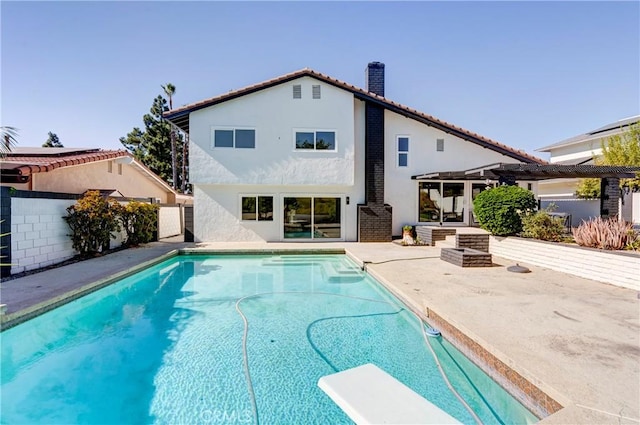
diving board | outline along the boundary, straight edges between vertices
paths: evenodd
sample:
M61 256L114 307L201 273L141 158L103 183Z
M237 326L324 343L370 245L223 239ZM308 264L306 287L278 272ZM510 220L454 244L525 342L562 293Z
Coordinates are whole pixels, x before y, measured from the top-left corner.
M318 380L318 386L357 424L461 424L457 420L372 363L350 369L322 377Z

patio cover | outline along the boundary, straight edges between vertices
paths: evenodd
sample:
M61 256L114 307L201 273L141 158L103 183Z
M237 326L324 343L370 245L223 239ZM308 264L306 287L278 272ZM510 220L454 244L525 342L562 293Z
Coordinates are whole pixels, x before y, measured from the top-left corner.
M482 180L486 179L495 180L510 178L521 180L535 181L551 179L568 178L636 178L636 173L640 173L640 167L622 166L606 166L579 164L575 165L520 163L495 163L463 171L454 171L434 172L411 176L415 180Z

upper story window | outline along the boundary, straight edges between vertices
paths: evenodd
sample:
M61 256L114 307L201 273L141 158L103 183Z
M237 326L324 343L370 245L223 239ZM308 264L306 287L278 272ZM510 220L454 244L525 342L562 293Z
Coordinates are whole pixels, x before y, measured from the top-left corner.
M336 150L336 135L334 131L295 131L295 150L329 150L331 151Z
M243 221L273 221L273 196L242 196L241 201L242 208L241 215Z
M437 139L436 142L436 151L441 152L445 151L444 150L444 139Z
M397 165L399 167L406 167L408 166L409 136L397 136L397 152L398 156Z
M301 99L302 97L302 86L299 84L295 85L293 85L293 99Z
M255 148L255 129L213 129L213 139L212 144L214 148L248 148L252 149Z
M320 99L321 97L321 86L319 85L312 85L312 99Z

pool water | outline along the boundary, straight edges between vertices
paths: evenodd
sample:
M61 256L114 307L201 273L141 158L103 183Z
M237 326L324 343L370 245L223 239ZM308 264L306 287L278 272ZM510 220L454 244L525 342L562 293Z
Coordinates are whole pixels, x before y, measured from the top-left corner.
M89 423L98 424L151 423L164 424L245 423L278 424L297 423L351 423L348 417L316 385L321 376L372 362L462 422L474 424L474 419L447 387L422 336L419 320L374 280L344 255L314 256L184 256L173 258L1 333L2 362L0 423ZM429 339L454 387L485 423L537 423L534 416L442 338Z

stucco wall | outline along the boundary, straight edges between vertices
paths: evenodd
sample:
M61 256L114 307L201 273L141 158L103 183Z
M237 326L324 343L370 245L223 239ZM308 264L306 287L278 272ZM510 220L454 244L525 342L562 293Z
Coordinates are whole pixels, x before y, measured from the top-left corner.
M205 241L277 241L282 239L283 225L283 198L290 195L340 197L342 202L341 217L343 239L349 241L357 241L357 216L356 212L357 204L354 200L358 197L353 188L345 191L345 187L337 186L333 187L319 186L281 186L259 185L244 185L240 187L232 185L195 185L194 222L196 242ZM262 195L274 197L273 221L240 221L241 199L242 195ZM349 197L349 205L346 205L346 197Z
M182 221L181 206L175 205L177 206L161 206L158 212L158 237L159 239L182 234Z
M120 164L123 172L119 174L119 164L114 160L109 160L56 169L50 172L33 174L32 190L52 192L81 194L89 189L117 189L124 197L157 198L163 203L174 202L167 198L167 192L144 176L132 164ZM111 162L111 172L109 172L109 162Z
M581 162L579 161L597 156L602 154L602 139L594 139L579 143L550 150L550 157L549 162L554 163L559 162L570 161L574 163Z
M385 201L393 207L393 235L400 235L403 224L416 224L418 220L418 181L411 180L411 176L430 172L453 171L459 171L498 162L514 163L519 161L491 150L479 146L390 111L385 112ZM409 144L408 167L398 167L397 148L396 136L408 136L410 140ZM444 139L444 151L440 152L436 150L436 139ZM465 194L470 192L470 183L469 188L465 188ZM468 210L467 204L464 209Z
M353 96L349 93L309 77L305 77L194 112L190 116L190 181L194 184L243 184L298 185L302 184L323 185L354 185L354 129ZM255 129L255 149L212 148L212 131L214 127ZM336 133L336 151L305 151L295 150L295 130L330 130ZM291 87L295 84L302 84L302 99L293 99ZM321 99L311 99L311 85L321 84Z

